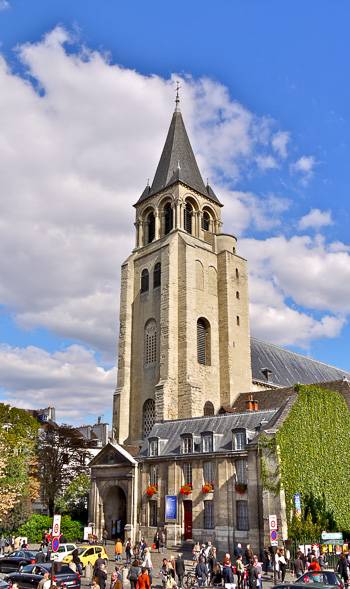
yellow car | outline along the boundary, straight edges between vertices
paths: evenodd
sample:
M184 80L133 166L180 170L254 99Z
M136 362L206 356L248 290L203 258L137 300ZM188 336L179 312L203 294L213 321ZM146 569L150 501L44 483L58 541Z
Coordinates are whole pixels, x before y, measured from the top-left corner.
M98 558L100 557L108 561L108 556L106 552L104 547L99 545L88 545L86 546L81 546L78 550L78 555L81 562L83 568L85 568L87 564L91 564L93 566ZM70 554L63 558L63 563L70 563L72 560L72 555Z

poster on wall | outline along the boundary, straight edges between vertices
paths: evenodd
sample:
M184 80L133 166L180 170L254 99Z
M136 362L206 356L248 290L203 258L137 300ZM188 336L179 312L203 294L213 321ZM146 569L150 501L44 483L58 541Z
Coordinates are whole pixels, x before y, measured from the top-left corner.
M175 495L176 496L167 495L165 498L165 520L168 521L176 521L177 517L177 496Z

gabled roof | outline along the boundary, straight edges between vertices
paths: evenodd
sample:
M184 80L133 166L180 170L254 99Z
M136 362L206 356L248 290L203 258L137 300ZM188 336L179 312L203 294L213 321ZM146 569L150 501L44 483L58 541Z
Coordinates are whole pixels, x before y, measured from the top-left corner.
M134 465L138 463L128 450L123 446L115 442L109 442L101 450L92 460L89 465L90 467L99 466L106 466L116 464L124 463L126 462Z
M350 380L350 373L332 366L272 344L251 337L251 351L252 373L253 381L258 382L261 384L280 386L292 386L297 383L304 384L309 384L333 381L337 381L347 378ZM266 377L266 368L269 372L268 379Z
M186 130L180 110L175 110L171 122L166 140L156 172L151 187L146 187L138 201L137 204L144 202L147 198L161 191L179 181L213 201L220 205L220 203L214 192L210 186L205 186L194 155Z

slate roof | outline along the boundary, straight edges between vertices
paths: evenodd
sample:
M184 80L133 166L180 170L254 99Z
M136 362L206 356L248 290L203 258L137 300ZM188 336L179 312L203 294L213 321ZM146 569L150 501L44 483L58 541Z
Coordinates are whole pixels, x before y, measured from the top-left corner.
M226 452L232 450L232 430L238 428L244 428L252 433L250 438L256 437L256 429L263 421L267 423L271 420L276 412L276 410L266 411L246 412L238 414L228 414L216 416L195 418L167 421L160 423L156 423L153 427L148 439L155 437L159 438L159 456L176 456L180 455L181 437L184 434L192 434L194 439L194 444L200 444L200 437L203 432L213 432L214 436L214 452ZM144 441L140 453L140 457L148 456L148 440ZM198 455L198 450L193 453Z
M345 371L313 359L290 351L276 345L261 341L252 337L251 340L251 352L252 372L253 380L258 381L263 384L279 386L291 386L297 383L304 384L308 384L333 381L338 381L347 378L350 380L350 372ZM268 380L261 370L267 369L271 370Z
M214 192L210 186L205 186L194 155L186 130L180 110L175 110L171 122L165 143L157 169L151 187L146 187L138 201L137 204L144 202L147 198L161 191L179 181L222 206Z

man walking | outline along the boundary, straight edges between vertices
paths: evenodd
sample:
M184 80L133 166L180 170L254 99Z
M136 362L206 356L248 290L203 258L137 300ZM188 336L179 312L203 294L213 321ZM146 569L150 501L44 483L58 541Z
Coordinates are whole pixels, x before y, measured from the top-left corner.
M183 580L185 572L185 563L181 553L179 553L177 558L175 562L175 570L178 580L178 587L181 589L183 584Z

